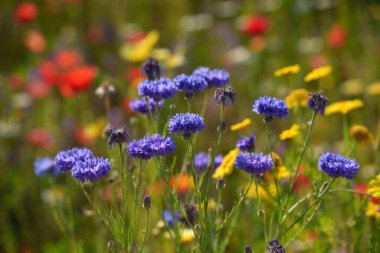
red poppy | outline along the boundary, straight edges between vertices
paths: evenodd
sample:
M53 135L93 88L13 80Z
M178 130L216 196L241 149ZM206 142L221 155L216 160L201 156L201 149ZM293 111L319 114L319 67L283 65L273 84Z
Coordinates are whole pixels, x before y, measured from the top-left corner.
M300 173L297 178L294 184L293 188L293 192L298 192L302 189L309 186L311 184L311 180L310 177L306 176L301 173Z
M88 65L86 66L78 67L72 70L65 74L65 79L64 77L65 83L67 83L73 90L74 91L82 91L87 89L91 84L97 73L96 67Z
M54 140L53 138L45 129L41 128L34 128L36 129L31 129L27 134L27 140L30 145L37 148L45 148L45 149L49 148L54 144Z
M379 204L380 203L380 199L379 198L371 197L371 202L377 204Z
M50 94L51 89L51 85L50 85L45 82L41 80L37 80L39 81L36 81L29 83L26 89L28 94L33 98L41 98L45 97Z
M59 83L60 75L54 63L55 62L53 62L49 60L44 60L38 64L38 71L44 81L52 85Z
M364 184L358 184L354 186L353 185L353 190L355 190L361 192L366 193L368 189L368 184L362 183ZM366 195L363 195L355 193L354 196L355 198L362 197L366 197Z
M270 24L270 20L267 17L263 16L253 16L249 18L243 23L242 31L243 30L247 35L252 36L261 35L265 33L269 28Z
M333 49L338 49L343 47L345 43L347 35L345 30L342 26L338 25L332 27L330 31L328 32L327 41L329 47Z
M16 8L14 12L14 18L18 21L22 23L27 23L32 22L36 18L38 14L38 10L35 4L31 2L22 2L24 3L20 3Z
M54 55L54 61L59 68L63 70L66 70L72 68L76 66L82 62L82 58L80 53L78 51L68 49L70 50L64 50L60 51Z
M34 53L40 53L45 50L46 44L45 39L42 34L38 31L34 30L32 30L28 32L25 39L25 45L27 48L29 50Z

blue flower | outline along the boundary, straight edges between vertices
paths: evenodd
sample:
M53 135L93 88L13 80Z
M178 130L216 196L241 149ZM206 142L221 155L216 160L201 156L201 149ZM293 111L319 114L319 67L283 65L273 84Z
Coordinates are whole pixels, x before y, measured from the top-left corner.
M256 137L254 135L250 135L252 136L242 138L237 141L236 146L239 150L244 151L252 151L253 153L255 146L255 141Z
M284 100L267 96L263 96L263 97L258 98L253 105L253 111L264 116L266 121L270 120L274 117L281 118L287 118L289 114L289 112Z
M319 93L311 93L309 94L308 105L309 109L317 113L319 112L322 115L324 115L326 104L328 102L328 98Z
M143 75L147 76L149 80L152 80L160 78L161 72L161 68L158 61L157 60L153 58L150 58L143 62L141 71Z
M173 227L175 223L175 219L172 212L165 210L163 213L163 219L168 223L169 227Z
M129 103L129 108L130 106L131 110L138 113L147 114L149 113L149 109L152 113L156 111L156 104L154 100L150 98L149 101L149 108L146 99L140 98L136 98ZM157 103L158 104L158 108L160 111L164 103L164 101L162 100Z
M111 165L108 159L102 158L103 157L100 157L96 158L91 158L84 160L80 160L76 161L72 169L72 176L77 179L79 179L82 183L85 181L90 181L94 182L98 180L100 177L108 175L108 171L111 169Z
M53 175L53 176L57 176L60 172L58 168L54 166L54 160L49 157L43 157L41 158L36 158L36 159L34 163L34 172L36 176L44 176L48 174L49 173Z
M202 77L207 81L208 87L220 87L225 85L229 83L230 81L230 76L228 72L222 69L211 69L207 67L198 67L193 73L193 75L197 75Z
M195 75L188 75L182 74L177 76L173 79L173 80L178 90L180 90L184 92L187 97L194 95L197 92L204 90L208 85L206 81L203 77Z
M84 161L88 159L94 158L93 154L89 149L85 148L74 148L66 151L60 151L56 156L54 160L54 166L58 169L59 169L60 173L65 172L66 172L72 169L76 161Z
M323 154L322 154L319 159L318 163L319 169L325 173L329 176L335 178L340 177L344 177L349 179L353 179L359 171L360 166L359 165L356 161L345 157L339 154L329 153L330 152Z
M173 153L175 149L175 145L173 139L170 137L162 137L159 133L151 136L147 136L141 139L135 140L130 143L127 150L128 154L132 157L147 160L155 156L164 156Z
M193 134L205 128L204 120L203 117L198 114L188 113L179 113L181 114L177 114L170 119L168 127L169 132L175 134L183 134L184 137L189 137Z
M113 127L111 127L106 131L106 135L109 137L109 141L108 142L111 149L115 143L119 144L126 143L129 139L130 137L126 129L125 128L121 128L117 129Z
M211 163L211 158L207 153L203 152L199 152L199 153L195 155L194 160L195 167L197 172L199 173L202 172L208 168L209 164L210 161ZM214 169L218 167L221 163L223 159L223 155L217 155L216 157L215 155L214 168Z
M261 153L259 153L255 155L253 153L245 152L244 153L240 153L236 158L235 162L235 166L240 169L245 171L250 174L256 174L256 176L258 176L272 169L273 165L274 165L273 161L270 155L265 155Z
M155 100L155 101L159 101L162 99L166 99L171 97L174 96L177 91L177 89L175 85L170 79L166 78L159 78L161 79L153 80L145 80L140 83L138 87L138 93L140 96L144 96L149 97Z

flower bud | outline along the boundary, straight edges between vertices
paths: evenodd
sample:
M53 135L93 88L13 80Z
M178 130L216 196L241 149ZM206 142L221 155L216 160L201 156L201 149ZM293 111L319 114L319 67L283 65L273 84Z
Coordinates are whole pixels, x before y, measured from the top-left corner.
M244 249L244 252L247 253L252 253L252 249L250 245L246 245Z
M147 211L151 206L151 199L150 195L145 195L143 201L143 206Z

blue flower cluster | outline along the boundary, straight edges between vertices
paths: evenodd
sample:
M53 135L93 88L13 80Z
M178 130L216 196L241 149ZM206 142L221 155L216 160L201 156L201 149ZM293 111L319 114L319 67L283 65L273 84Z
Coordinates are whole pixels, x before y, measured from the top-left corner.
M311 93L309 94L308 105L309 109L317 113L319 112L322 115L324 115L326 105L328 101L328 98L319 93Z
M44 176L48 174L50 174L54 176L56 176L60 173L59 169L55 166L54 165L54 160L49 157L43 157L41 158L36 158L36 159L34 163L34 172L36 176Z
M156 156L164 156L173 153L175 149L175 145L173 139L170 137L163 137L158 134L154 134L156 135L149 136L130 142L127 150L128 154L132 157L141 159L146 160Z
M286 105L284 100L267 96L264 96L259 98L254 102L253 107L253 112L255 112L264 116L266 121L270 120L274 117L281 118L287 118L289 114L289 111Z
M184 92L186 96L191 96L193 95L197 92L204 90L208 85L206 81L203 77L196 75L191 75L179 74L181 75L176 76L173 80L178 90L180 90Z
M208 87L220 87L225 85L229 83L230 81L230 76L228 72L222 69L211 69L207 67L198 67L193 73L193 75L197 75L202 77L207 81Z
M89 149L85 148L75 148L65 151L60 151L56 156L54 160L54 166L59 169L60 172L66 172L71 170L76 162L79 161L83 161L94 158L93 154Z
M143 114L147 114L149 113L149 109L153 114L156 110L156 104L154 100L150 98L149 101L149 107L146 99L141 98L137 98L131 101L130 100L129 106L133 112L135 112ZM158 110L162 110L161 109L164 103L164 101L162 100L157 103L158 105Z
M244 152L239 154L236 158L235 162L235 166L240 169L245 171L250 174L256 174L256 176L258 176L272 169L274 164L272 159L269 155L265 155L261 153L255 154L248 152Z
M203 117L198 114L190 113L182 113L174 115L171 119L170 119L168 127L170 133L177 134L183 134L184 137L189 137L193 134L205 128L204 120Z
M244 151L251 151L253 152L255 147L255 143L256 137L253 135L248 136L250 137L244 137L238 140L236 144L236 146L239 150Z
M208 168L209 162L210 161L211 163L211 160L207 153L203 152L199 152L199 153L195 155L194 160L195 167L197 172L199 173L204 171ZM224 156L220 154L215 156L214 167L214 169L218 167L222 162L224 157L222 157Z
M79 179L82 183L86 181L86 180L91 181L93 182L98 180L99 178L103 176L107 176L108 172L111 168L111 165L107 159L100 157L96 158L93 158L85 160L80 160L75 163L72 169L72 176L77 179Z
M357 174L359 171L360 166L359 165L356 161L345 157L339 154L332 153L328 152L329 153L322 154L319 159L318 163L319 169L325 173L329 176L335 178L340 177L344 177L349 179L353 179Z
M153 80L145 80L140 83L138 87L138 93L140 96L144 96L152 98L155 101L160 101L160 100L169 98L173 96L174 96L177 91L177 89L175 85L170 79L164 77L159 79Z

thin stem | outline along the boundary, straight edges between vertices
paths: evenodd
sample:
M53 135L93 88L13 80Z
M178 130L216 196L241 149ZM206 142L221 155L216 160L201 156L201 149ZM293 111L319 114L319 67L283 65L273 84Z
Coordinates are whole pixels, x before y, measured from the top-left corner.
M159 106L158 102L155 101L155 110L156 116L155 114L156 118L157 131L160 135L161 134L160 123L160 113Z
M148 229L149 221L149 209L146 209L146 223L144 231L143 240L139 250L139 253L141 253L143 249L146 239Z
M123 167L123 155L122 144L119 144L119 157L120 165L119 163L121 174L121 184L122 198L121 209L123 224L123 246L126 247L126 229L125 224L126 218L126 214L125 209L126 211L125 202L126 204L125 193L125 175Z

